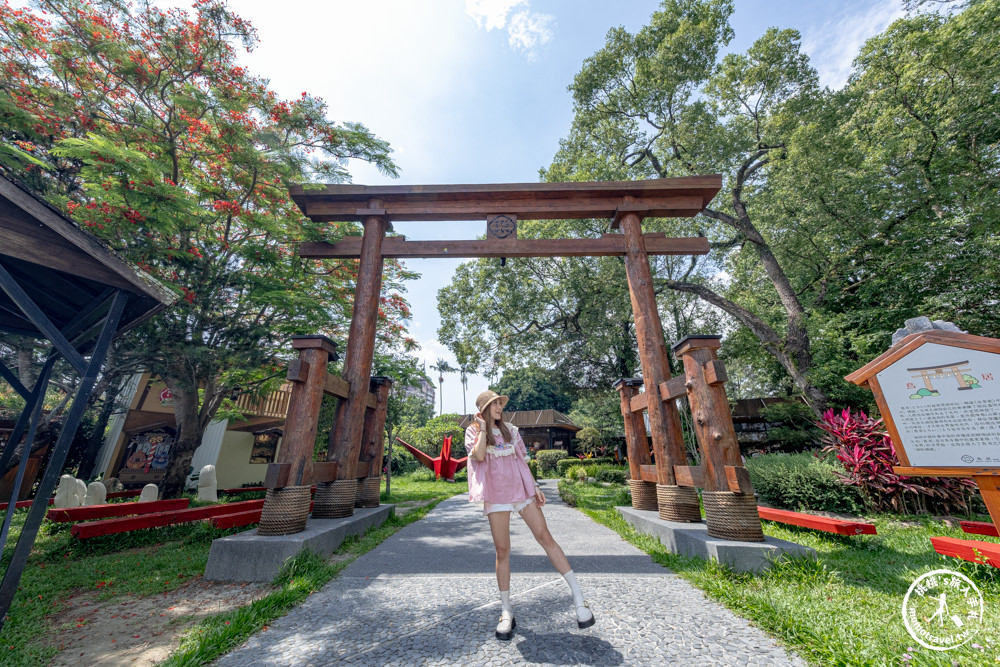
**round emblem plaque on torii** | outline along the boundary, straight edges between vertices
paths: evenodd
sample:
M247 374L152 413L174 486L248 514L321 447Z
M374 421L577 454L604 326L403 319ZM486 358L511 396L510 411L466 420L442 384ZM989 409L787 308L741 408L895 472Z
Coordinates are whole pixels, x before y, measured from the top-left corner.
M517 238L517 221L516 216L505 214L488 216L487 221L487 237L500 240Z

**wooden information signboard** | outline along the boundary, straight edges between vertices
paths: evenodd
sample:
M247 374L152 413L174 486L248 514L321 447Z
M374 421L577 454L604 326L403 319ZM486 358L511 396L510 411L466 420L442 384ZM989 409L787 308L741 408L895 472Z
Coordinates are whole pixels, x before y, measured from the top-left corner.
M908 336L877 358L845 379L860 386L867 384L873 392L901 464L893 469L898 475L970 477L976 481L994 523L1000 526L1000 340L944 330L929 330Z

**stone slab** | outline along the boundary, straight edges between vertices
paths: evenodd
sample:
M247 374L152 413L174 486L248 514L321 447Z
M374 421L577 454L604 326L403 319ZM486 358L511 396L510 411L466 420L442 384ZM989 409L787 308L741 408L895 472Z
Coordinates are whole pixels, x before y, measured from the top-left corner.
M273 580L286 560L307 549L324 557L331 555L343 542L347 536L363 535L369 528L383 524L392 513L394 505L390 504L371 508L355 508L353 516L334 519L308 519L305 531L296 534L280 536L259 536L256 529L213 540L204 576L205 580L236 582L267 582Z
M714 558L720 563L737 572L759 572L767 569L782 556L816 558L816 553L814 549L788 541L766 536L764 542L746 542L720 539L708 536L706 523L688 523L667 521L660 518L657 511L637 510L629 506L615 507L623 518L638 531L658 537L665 547L672 552L680 555L697 557L705 559Z

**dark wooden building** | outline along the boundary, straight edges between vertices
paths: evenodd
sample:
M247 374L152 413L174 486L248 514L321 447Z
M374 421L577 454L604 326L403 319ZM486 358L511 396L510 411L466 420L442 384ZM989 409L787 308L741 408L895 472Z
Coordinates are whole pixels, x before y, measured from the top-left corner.
M518 428L529 452L540 449L564 449L571 452L571 442L575 435L581 428L573 424L567 416L557 410L543 410L504 412L504 420ZM462 429L466 427L472 422L472 415L467 415L461 422Z

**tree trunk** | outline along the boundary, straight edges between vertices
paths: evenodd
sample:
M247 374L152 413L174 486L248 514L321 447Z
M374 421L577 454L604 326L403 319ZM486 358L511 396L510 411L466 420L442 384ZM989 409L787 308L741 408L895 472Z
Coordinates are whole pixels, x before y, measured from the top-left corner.
M175 420L177 432L177 439L170 457L167 473L161 485L160 492L160 499L177 498L182 494L187 479L191 472L191 462L195 451L201 443L203 431L199 424L198 411L199 406L197 384L192 390L187 382L171 377L165 377L164 381L173 395Z
M188 476L193 472L191 463L194 453L201 444L205 430L214 418L228 391L228 387L220 387L213 376L203 379L191 376L181 378L177 375L167 374L162 378L174 397L174 411L177 434L177 440L170 457L167 473L161 485L160 499L177 498L183 493ZM199 387L203 387L202 399L199 400Z
M811 363L811 358L808 352L808 339L803 340L790 341L791 334L783 339L762 319L755 314L732 301L728 300L707 287L699 284L670 281L666 285L671 289L694 294L729 314L749 329L761 343L765 350L771 354L788 374L817 418L821 416L829 401L828 397L817 387L811 384L807 376ZM796 330L795 335L805 337L805 330Z

